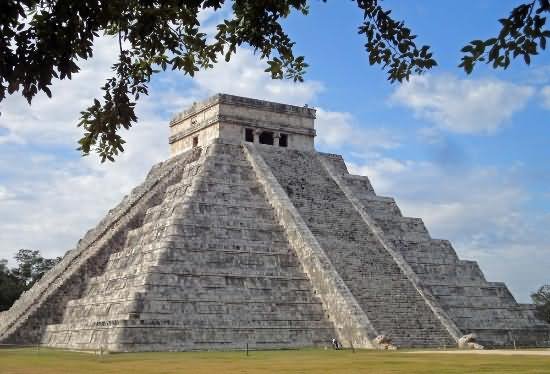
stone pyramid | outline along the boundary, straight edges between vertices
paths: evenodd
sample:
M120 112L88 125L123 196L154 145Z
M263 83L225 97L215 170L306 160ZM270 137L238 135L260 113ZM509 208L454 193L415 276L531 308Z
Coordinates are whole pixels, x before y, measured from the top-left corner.
M381 348L379 336L390 338L396 347L454 347L463 335L475 333L480 344L492 346L549 344L550 326L535 318L532 306L518 304L503 283L487 282L476 262L460 260L448 241L431 238L421 219L403 217L393 198L376 195L367 177L349 174L341 156L314 151L314 109L221 94L191 107L170 122L171 159L154 166L143 183L137 187L94 228L87 233L71 251L8 311L0 314L0 344L39 344L59 348L120 351L163 351L205 349L278 348L328 345L334 336L346 346L361 348Z

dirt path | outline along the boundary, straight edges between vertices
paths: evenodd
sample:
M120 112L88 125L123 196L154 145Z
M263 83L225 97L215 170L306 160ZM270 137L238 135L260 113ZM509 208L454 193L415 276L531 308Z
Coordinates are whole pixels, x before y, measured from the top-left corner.
M525 349L520 349L516 350L508 349L496 349L492 350L442 350L410 351L404 353L415 354L435 354L433 353L442 354L470 354L493 355L529 355L546 356L550 356L550 349L531 349L533 350Z

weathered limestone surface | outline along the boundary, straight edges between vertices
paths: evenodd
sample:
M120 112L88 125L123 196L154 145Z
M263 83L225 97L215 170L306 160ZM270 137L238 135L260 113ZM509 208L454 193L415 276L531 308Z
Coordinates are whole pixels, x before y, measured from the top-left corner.
M200 158L179 174L181 179L167 188L161 202L147 210L141 225L128 232L124 242L117 250L111 250L101 274L88 278L78 296L67 302L58 321L49 321L41 343L53 347L77 349L106 349L112 351L133 351L243 348L246 343L252 348L300 347L327 344L334 335L333 327L326 316L321 302L315 294L269 205L241 148L235 145L211 144Z
M390 337L397 347L454 345L456 341L433 312L388 252L381 244L345 195L328 173L321 163L316 153L290 150L282 150L271 147L260 146L262 155L281 185L285 186L287 194L320 244L373 325L379 333Z
M333 157L319 156L321 163L334 181L345 195L364 222L377 241L387 252L403 274L408 278L411 283L434 314L454 340L459 339L461 332L443 309L439 305L430 292L422 283L413 270L399 252L395 250L392 243L386 239L383 232L366 210L362 203L347 184L344 178L346 174L340 174L338 166L335 168L333 164Z
M382 231L384 236L403 257L417 276L422 287L435 297L438 303L464 334L475 333L478 342L485 346L510 346L514 344L526 346L540 346L549 344L550 326L535 317L532 305L523 305L516 302L504 283L486 281L481 270L475 261L460 260L449 242L445 240L432 239L420 218L403 217L393 198L376 195L367 177L350 175L341 156L322 154L323 159L331 164L363 206L368 214Z
M329 313L340 342L358 348L377 348L373 340L378 334L376 330L357 301L304 221L254 146L245 145L246 154L254 168L271 204L274 208L281 224L285 229L291 244L296 251L300 261L311 281L313 286Z
M350 175L341 156L316 153L313 148L315 109L220 94L177 116L171 123L172 158L152 168L144 183L136 188L92 230L48 273L8 311L0 314L0 343L41 344L58 348L132 351L214 349L298 347L328 345L334 337L349 347L386 349L410 347L473 345L473 333L481 346L524 345L548 345L550 338L550 325L536 319L531 305L519 305L503 283L486 281L476 262L460 260L448 241L432 239L420 218L403 217L393 198L376 195L367 177Z
M177 171L193 160L200 154L200 150L194 150L154 166L144 183L137 187L93 229L87 232L74 250L68 251L60 263L43 276L41 280L19 298L9 311L3 314L0 321L0 343L33 344L40 342L48 324L60 321L67 302L79 296L85 286L87 278L100 274L110 253L119 249L129 231L140 226L147 209L159 203L166 188L174 182Z
M192 149L194 139L201 145L208 145L220 138L226 143L239 144L245 139L245 129L251 130L256 143L258 143L261 132L270 132L278 140L281 134L289 135L287 147L291 149L296 149L313 151L315 131L314 127L315 109L295 106L224 94L217 94L203 102L194 104L187 110L176 116L170 123L170 136L169 141L172 155Z

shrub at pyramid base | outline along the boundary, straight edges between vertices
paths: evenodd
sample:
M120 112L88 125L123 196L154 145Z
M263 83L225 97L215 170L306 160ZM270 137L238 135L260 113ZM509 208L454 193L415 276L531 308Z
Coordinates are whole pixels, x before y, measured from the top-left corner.
M38 344L59 348L120 351L163 351L203 349L280 348L330 345L334 337L346 348L452 347L467 340L465 347L494 346L541 346L549 343L550 325L536 319L532 306L518 304L503 283L487 282L476 262L460 260L448 241L431 238L421 219L403 217L393 198L376 195L367 177L349 174L341 156L315 152L314 109L220 94L194 106L170 121L172 158L153 167L145 181L128 195L50 271L7 312L0 314L0 344Z

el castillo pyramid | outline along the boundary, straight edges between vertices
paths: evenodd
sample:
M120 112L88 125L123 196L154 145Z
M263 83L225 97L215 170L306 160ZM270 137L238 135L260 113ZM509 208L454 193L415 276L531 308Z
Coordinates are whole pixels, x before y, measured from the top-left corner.
M477 334L477 342L486 346L542 346L550 341L550 325L536 319L532 305L519 305L503 283L487 281L476 262L459 259L448 241L431 238L421 219L403 217L393 198L376 195L367 177L349 174L341 156L314 151L314 109L220 94L183 111L170 122L171 158L153 167L144 182L133 190L52 269L6 312L0 314L0 344L38 344L58 348L121 351L165 351L202 349L279 348L328 345L334 336L345 346L360 348L379 348L381 335L398 347L454 347L465 334Z

